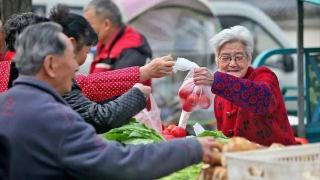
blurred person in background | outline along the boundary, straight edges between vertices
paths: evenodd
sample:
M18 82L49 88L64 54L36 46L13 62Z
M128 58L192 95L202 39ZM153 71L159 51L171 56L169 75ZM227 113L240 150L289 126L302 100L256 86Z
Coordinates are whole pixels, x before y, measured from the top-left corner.
M203 68L195 69L193 78L196 85L202 85L211 86L212 93L215 94L214 103L214 111L218 129L222 131L227 137L238 136L244 137L251 141L264 145L270 145L273 143L280 143L286 145L291 145L296 143L294 137L293 131L289 123L285 105L276 75L268 67L260 67L255 69L250 66L252 58L253 45L253 38L250 32L244 26L235 26L224 30L217 34L210 40L212 44L216 59L215 60L218 71L212 74L207 68Z
M19 36L16 43L16 54L14 59L20 74L18 79L14 81L14 86L4 93L0 94L0 103L4 105L0 107L0 137L4 137L8 140L10 147L10 167L9 179L15 180L22 179L93 179L157 179L188 166L202 161L213 165L214 148L219 145L211 138L185 138L156 144L140 145L130 145L124 146L117 142L107 142L95 133L94 128L84 121L78 113L71 109L61 96L72 89L72 80L79 66L75 58L73 46L71 41L62 31L62 27L52 21L28 26Z
M97 89L101 91L97 98L107 98L109 94L103 92L112 92L112 88L116 89L119 87L112 87L114 84L121 85L128 83L132 84L129 88L129 85L126 90L130 89L134 85L133 82L139 82L139 71L148 75L145 76L159 77L167 75L171 73L173 63L170 57L156 58L149 64L142 67L134 67L121 70L112 72L106 72L94 74L88 76L78 75L73 82L72 91L64 96L64 99L89 123L93 125L98 133L103 133L113 128L120 126L129 122L130 118L143 109L146 105L146 98L144 92L150 88L138 84L133 88L115 100L107 103L100 104L89 100L82 92L82 87L88 86L93 89ZM51 19L59 23L63 26L63 32L69 36L75 47L75 58L80 66L85 61L88 50L97 40L97 36L87 21L80 15L69 13L67 8L59 5L52 10ZM19 15L15 15L10 18L6 26L8 36L7 43L13 53L15 50L13 46L17 33L21 33L23 29L29 25L49 20L31 13L24 13ZM18 70L14 67L9 68L9 63L4 69L6 73L2 78L7 84L10 70L10 87L13 81L18 75ZM88 96L95 96L93 93ZM7 89L5 86L4 91Z
M151 59L152 55L151 49L145 37L141 33L137 32L134 28L123 23L120 11L116 4L110 0L92 0L84 9L84 17L86 18L98 35L97 51L93 61L91 65L90 73L106 71L118 69L126 67L137 66L142 66L146 63L147 59ZM150 80L144 83L146 85L152 85Z
M15 50L14 46L16 38L24 29L26 26L37 23L50 21L48 19L44 17L38 16L30 12L26 12L28 13L15 14L9 17L5 24L3 29L4 31L5 48L6 50L3 61L0 61L0 80L1 78L0 85L0 93L5 91L12 86L12 82L18 77L18 71L16 67L14 62L12 62L12 60L15 54Z
M173 65L173 61L155 60L160 58L156 58L149 63L141 67L136 66L103 73L88 75L90 76L77 75L75 79L79 84L83 92L90 100L98 102L104 101L105 99L120 95L124 93L129 89L135 84L139 82L143 82L151 78L159 78L171 74L171 70ZM16 36L18 36L26 26L33 24L36 22L48 21L48 18L42 17L30 12L25 13L12 15L5 24L4 28L5 34L5 45L8 50L6 53L7 60L10 61L14 56L15 51L14 46ZM2 84L7 84L7 73L4 73L4 76L1 76L6 82L2 82ZM17 72L11 73L14 77L10 77L10 79L15 79L17 76ZM1 65L2 69L9 69L4 67L9 63L5 63ZM9 82L9 88L12 84L11 80ZM6 86L2 86L6 91L7 87ZM10 66L14 66L13 62ZM11 70L14 71L15 67Z

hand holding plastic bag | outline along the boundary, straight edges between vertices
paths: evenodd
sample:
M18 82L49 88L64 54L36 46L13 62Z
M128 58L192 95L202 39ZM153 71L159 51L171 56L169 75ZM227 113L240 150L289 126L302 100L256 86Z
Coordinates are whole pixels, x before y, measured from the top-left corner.
M185 128L186 128L187 121L189 118L192 111L200 109L206 109L210 107L212 100L212 94L209 86L201 86L203 85L197 86L195 85L193 79L193 69L200 67L195 63L190 61L184 58L178 58L173 68L174 72L178 70L183 71L190 71L185 78L183 83L179 89L179 91L178 96L179 96L182 107L182 111L179 122L179 126Z
M192 112L193 110L202 109L206 109L210 107L212 99L212 94L209 86L201 86L203 85L197 86L195 85L193 79L193 69L199 67L197 64L187 59L183 58L178 58L173 68L174 73L175 72L179 70L182 71L190 71L185 78L183 83L179 89L179 93L178 94L182 105L182 109L187 112Z
M135 116L135 117L137 120L138 121L144 123L147 127L155 129L158 133L161 133L162 131L162 124L160 116L160 109L159 109L155 100L151 93L149 97L150 98L151 106L151 108L149 112L146 108L144 109Z

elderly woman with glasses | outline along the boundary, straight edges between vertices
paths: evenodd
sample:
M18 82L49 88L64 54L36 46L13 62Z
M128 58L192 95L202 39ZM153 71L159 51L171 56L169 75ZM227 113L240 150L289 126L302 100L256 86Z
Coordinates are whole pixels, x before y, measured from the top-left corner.
M202 67L194 70L194 81L196 85L204 85L211 86L212 93L215 94L214 103L214 111L217 123L218 129L222 131L225 135L230 137L235 136L239 136L244 137L250 140L263 145L269 145L273 143L279 143L287 145L296 144L292 129L289 123L283 98L280 89L278 80L276 76L271 70L266 67L260 67L255 69L250 66L252 58L253 46L253 38L250 32L244 26L235 26L228 29L226 29L217 34L210 40L214 49L216 63L218 71L212 74L207 68Z

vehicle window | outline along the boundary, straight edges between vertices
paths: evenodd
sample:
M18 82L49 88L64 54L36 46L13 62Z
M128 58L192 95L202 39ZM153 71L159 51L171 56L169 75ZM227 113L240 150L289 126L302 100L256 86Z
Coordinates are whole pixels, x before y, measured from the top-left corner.
M212 67L213 62L211 58L212 50L209 44L209 40L215 32L216 28L214 24L215 20L211 14L207 14L196 10L178 7L165 7L167 8L150 9L129 23L132 25L145 35L153 51L153 56L156 57L170 54L174 57L183 57L195 62L200 66ZM153 80L153 91L158 104L162 110L162 118L170 120L177 118L174 114L176 113L180 114L181 108L177 98L177 92L185 77L186 73L179 72L170 77Z

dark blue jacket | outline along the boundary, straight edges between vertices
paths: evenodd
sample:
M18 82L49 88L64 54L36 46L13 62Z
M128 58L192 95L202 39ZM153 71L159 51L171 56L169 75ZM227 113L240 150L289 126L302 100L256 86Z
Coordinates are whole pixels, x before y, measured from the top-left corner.
M15 82L13 87L6 92L0 95L0 136L4 137L8 140L10 147L10 178L14 180L38 180L77 179L109 179L113 180L118 179L153 179L161 177L189 165L200 162L202 155L201 145L194 139L189 139L177 140L158 144L130 146L125 147L116 142L106 142L100 136L96 135L94 128L83 120L76 112L72 110L60 96L49 86L43 82L27 76L20 76Z

